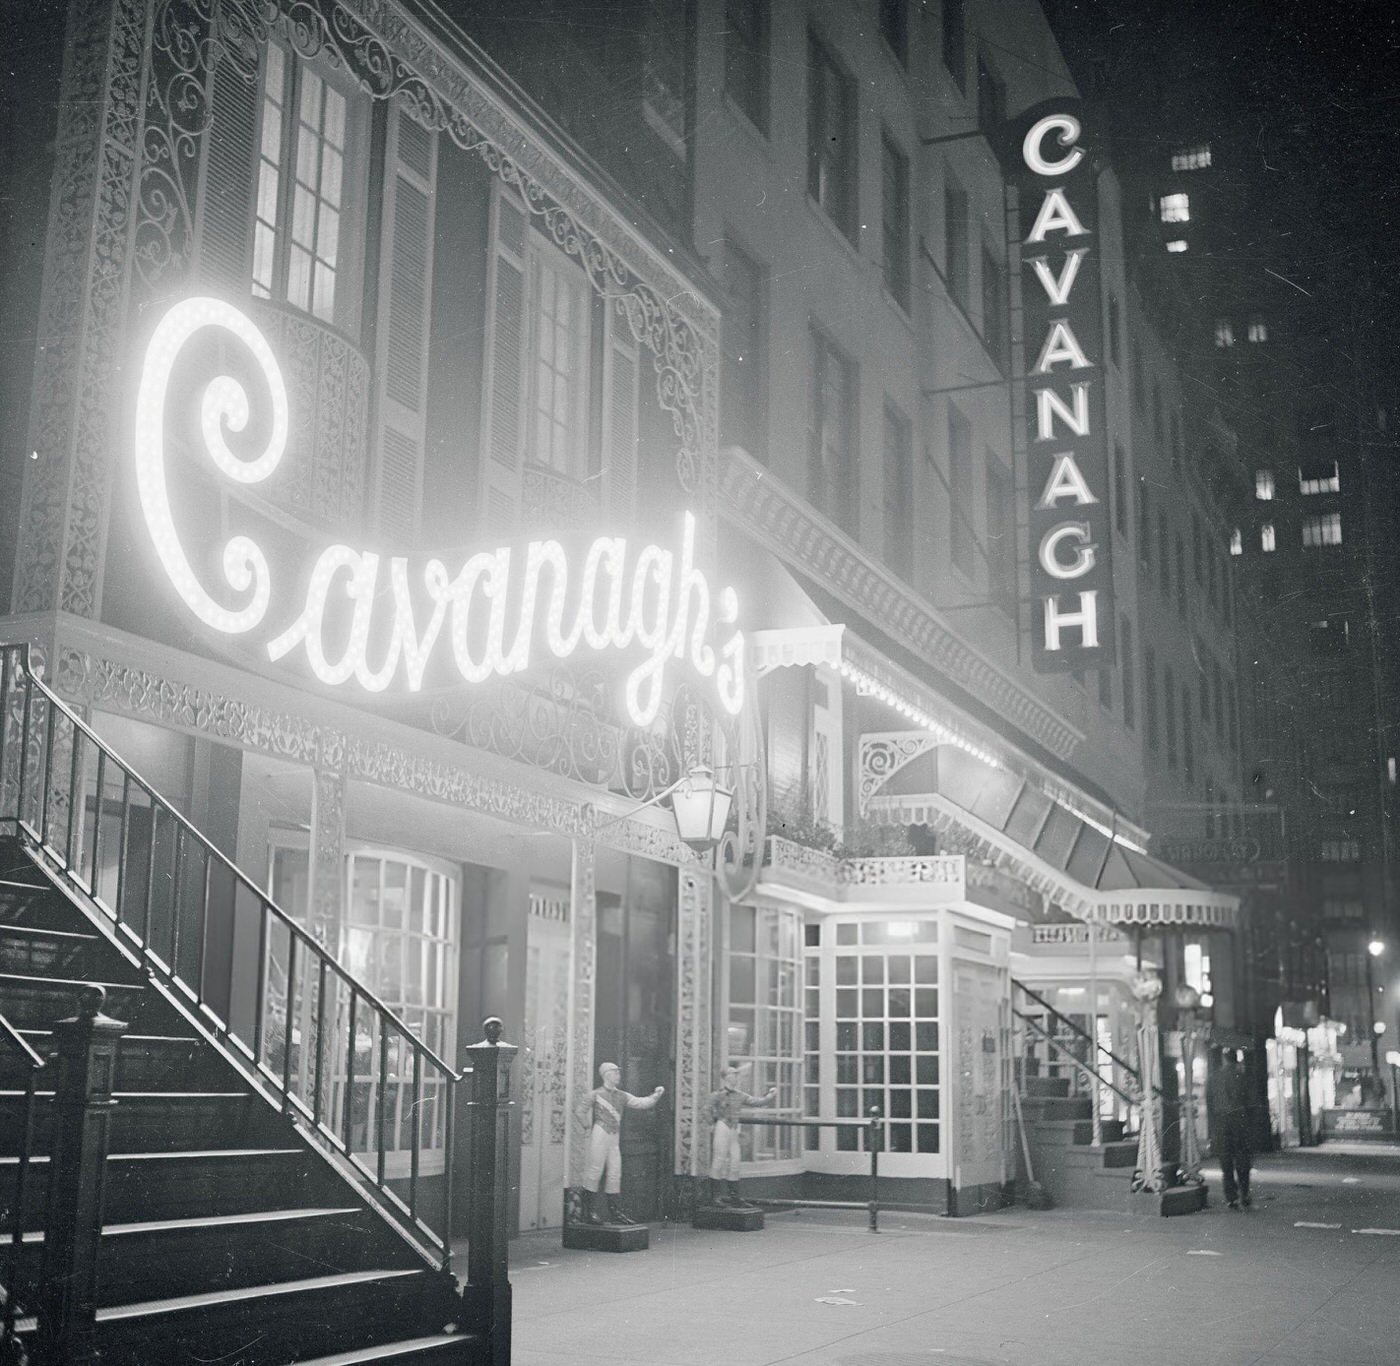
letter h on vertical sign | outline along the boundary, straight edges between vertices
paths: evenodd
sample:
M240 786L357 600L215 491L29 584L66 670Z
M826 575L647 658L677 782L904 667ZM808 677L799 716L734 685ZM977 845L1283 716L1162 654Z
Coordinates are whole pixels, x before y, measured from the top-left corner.
M1026 372L1027 472L1033 667L1043 673L1098 668L1114 662L1113 597L1106 419L1097 168L1086 146L1078 99L1054 99L1035 106L1007 125L1003 147L1008 174L1018 189Z

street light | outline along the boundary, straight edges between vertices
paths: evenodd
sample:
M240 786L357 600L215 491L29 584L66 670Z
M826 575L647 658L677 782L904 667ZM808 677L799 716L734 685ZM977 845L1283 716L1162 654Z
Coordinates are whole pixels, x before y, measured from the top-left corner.
M734 788L721 785L710 766L698 765L691 769L669 795L679 838L698 854L708 853L720 841L727 825L734 796Z
M1375 1005L1377 990L1374 980L1373 963L1386 952L1386 943L1378 937L1372 937L1367 945L1366 975L1368 1004L1368 1011L1373 1021L1373 1033L1371 1042L1373 1061L1373 1071L1377 1087L1382 1089L1379 1049L1379 1038L1385 1031L1384 1022L1375 1020Z
M1383 941L1378 938L1372 938L1367 946L1369 954L1374 958L1379 958L1384 954L1386 946Z

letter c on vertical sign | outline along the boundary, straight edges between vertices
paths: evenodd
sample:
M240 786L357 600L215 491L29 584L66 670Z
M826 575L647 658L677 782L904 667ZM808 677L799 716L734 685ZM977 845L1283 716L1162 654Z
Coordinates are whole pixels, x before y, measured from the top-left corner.
M1025 164L1034 174L1051 177L1068 174L1083 160L1084 150L1074 145L1081 135L1082 129L1078 119L1067 113L1045 115L1032 126L1023 139L1022 153ZM1056 130L1058 145L1074 149L1056 161L1047 160L1042 153L1042 146L1047 133Z

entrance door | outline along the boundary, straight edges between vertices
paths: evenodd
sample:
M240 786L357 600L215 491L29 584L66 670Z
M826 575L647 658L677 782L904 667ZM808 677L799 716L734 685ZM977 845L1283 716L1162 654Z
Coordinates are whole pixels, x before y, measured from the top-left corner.
M562 1219L565 1169L569 967L569 893L566 889L536 888L531 890L528 928L523 1042L520 1072L521 1147L520 1228L526 1230L559 1226Z
M599 893L594 1068L609 1060L621 1066L623 1089L642 1097L661 1084L669 1093L653 1111L627 1111L622 1131L622 1205L633 1218L644 1221L662 1217L673 1168L672 1086L675 1073L673 1014L674 1010L674 949L677 877L675 869L631 857L624 896Z

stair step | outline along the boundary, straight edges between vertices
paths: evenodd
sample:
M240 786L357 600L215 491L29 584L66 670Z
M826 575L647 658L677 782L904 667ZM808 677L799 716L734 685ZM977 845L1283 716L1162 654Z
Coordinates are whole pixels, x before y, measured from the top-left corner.
M1091 1103L1088 1097L1032 1097L1023 1098L1022 1109L1027 1120L1046 1120L1055 1121L1089 1119L1091 1112Z
M481 1343L483 1339L476 1335L437 1334L429 1337L423 1337L326 1356L303 1362L301 1366L366 1366L381 1361L424 1363L466 1362L476 1358L471 1349Z
M345 1353L421 1336L435 1308L445 1325L451 1321L456 1300L449 1301L442 1280L425 1271L378 1267L370 1269L106 1307L97 1311L97 1341L104 1366L187 1366L219 1360L236 1360L240 1366L278 1366L316 1354Z
M197 1060L205 1049L203 1043L191 1035L126 1034L118 1042L115 1083L117 1090L130 1091L175 1089L186 1067ZM0 1090L23 1089L29 1069L26 1061L13 1052L0 1055ZM18 1031L42 1057L49 1057L53 1048L53 1030L29 1028Z
M84 976L90 968L95 951L102 942L97 935L22 923L0 923L0 971L35 975Z
M1069 1096L1070 1078L1064 1077L1026 1076L1023 1080L1023 1098L1064 1098Z
M0 972L0 999L5 1001L4 1015L14 1027L47 1027L59 1020L75 1015L78 993L94 985L102 986L106 992L103 1013L130 1023L135 1023L147 988L140 983L89 980L80 978L47 977L33 974Z

